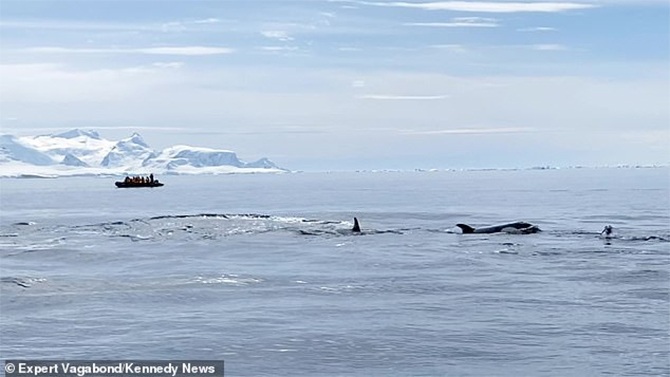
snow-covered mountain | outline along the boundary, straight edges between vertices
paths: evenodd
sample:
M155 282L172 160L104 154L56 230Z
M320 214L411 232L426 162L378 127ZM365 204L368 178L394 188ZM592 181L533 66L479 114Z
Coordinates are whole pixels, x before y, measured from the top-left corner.
M10 135L2 135L0 138L0 164L14 161L25 162L33 165L40 166L50 165L53 164L52 158L36 149L26 146L14 136Z
M117 141L112 141L101 138L97 132L76 129L59 134L17 137L10 135L0 135L0 177L33 176L58 176L116 174L204 174L282 172L287 170L281 168L266 158L250 163L242 162L233 151L178 145L158 151L151 148L139 134L135 133L128 138Z
M57 164L62 162L66 155L70 155L80 160L91 167L95 167L100 166L102 159L106 156L116 143L112 141L101 139L96 131L83 131L76 129L61 134L18 137L16 139L19 143L26 147L45 154L51 158L53 162ZM18 160L30 164L34 163L32 160Z
M69 166L84 167L90 166L75 156L69 153L63 158L61 164Z
M102 161L100 165L107 168L128 167L140 167L144 161L156 155L154 151L148 146L139 134L135 133L130 138L124 139L116 143Z

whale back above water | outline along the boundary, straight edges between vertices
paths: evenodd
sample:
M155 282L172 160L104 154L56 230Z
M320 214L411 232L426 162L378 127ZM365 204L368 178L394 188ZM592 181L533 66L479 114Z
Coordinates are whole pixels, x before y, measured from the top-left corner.
M487 227L475 228L469 225L465 224L456 224L456 226L460 228L464 234L477 233L483 233L481 234L490 233L504 232L507 233L518 233L522 234L535 233L541 231L540 228L535 225L525 222L514 222L505 224L491 226Z

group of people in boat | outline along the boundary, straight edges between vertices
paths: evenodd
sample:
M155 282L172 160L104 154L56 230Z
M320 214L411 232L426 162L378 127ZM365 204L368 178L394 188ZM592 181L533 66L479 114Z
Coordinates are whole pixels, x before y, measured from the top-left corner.
M151 184L158 183L158 180L154 180L154 178L153 174L148 175L147 177L143 176L137 176L129 177L131 176L126 176L124 180L124 183L129 184L136 184L140 185L145 184Z

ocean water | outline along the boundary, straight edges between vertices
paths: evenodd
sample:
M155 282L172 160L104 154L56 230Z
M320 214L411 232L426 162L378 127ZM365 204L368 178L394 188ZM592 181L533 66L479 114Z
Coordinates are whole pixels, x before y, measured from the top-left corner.
M228 376L670 376L670 172L667 168L637 169L632 168L507 171L335 173L309 173L274 175L164 176L165 187L157 189L115 189L114 178L10 179L0 180L0 358L143 359L224 359ZM455 223L483 226L520 220L532 222L544 231L536 234L460 234ZM359 217L363 233L351 234L352 217ZM615 227L611 238L598 236L606 224Z

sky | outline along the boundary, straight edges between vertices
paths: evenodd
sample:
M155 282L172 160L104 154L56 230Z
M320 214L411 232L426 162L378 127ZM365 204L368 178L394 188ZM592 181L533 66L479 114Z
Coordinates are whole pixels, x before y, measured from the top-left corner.
M305 171L379 169L506 168L542 166L670 165L670 2L666 0L442 1L323 0L143 0L1 0L0 5L0 133L21 136L65 131L73 128L94 129L107 139L120 139L138 131L155 150L178 144L233 150L246 161L266 157L286 168Z

